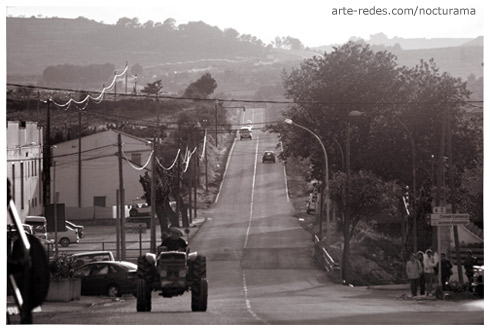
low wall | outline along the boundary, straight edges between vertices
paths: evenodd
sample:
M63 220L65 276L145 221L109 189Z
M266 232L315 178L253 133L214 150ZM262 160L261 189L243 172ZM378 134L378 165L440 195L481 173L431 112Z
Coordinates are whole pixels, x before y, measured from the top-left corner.
M66 219L71 220L91 220L116 219L116 207L105 207L95 206L93 207L84 207L80 208L76 207L65 207L65 213ZM129 211L130 207L129 205L125 205L125 217L129 217Z

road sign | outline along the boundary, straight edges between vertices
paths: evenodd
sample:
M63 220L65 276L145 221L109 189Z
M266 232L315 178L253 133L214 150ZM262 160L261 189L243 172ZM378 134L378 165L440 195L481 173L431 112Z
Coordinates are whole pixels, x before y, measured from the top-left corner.
M442 206L437 206L439 207L434 207L433 209L433 213L445 213L447 212L446 207Z
M434 226L448 226L461 225L468 224L469 222L469 214L458 213L454 214L434 213L432 214L431 215L431 225Z

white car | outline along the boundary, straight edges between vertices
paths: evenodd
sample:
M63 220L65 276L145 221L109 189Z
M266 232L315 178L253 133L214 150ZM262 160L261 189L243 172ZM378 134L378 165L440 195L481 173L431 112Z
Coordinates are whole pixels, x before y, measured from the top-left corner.
M252 138L252 129L249 127L243 126L245 127L241 127L239 131L240 140L246 138L251 140Z
M84 226L74 224L74 223L67 220L65 220L65 225L70 228L76 231L77 232L80 239L84 237Z
M58 241L58 242L62 247L66 247L73 243L79 243L79 237L77 231L74 230L66 226L65 227L66 231L59 231L56 233ZM48 232L48 240L54 240L55 238L55 232Z

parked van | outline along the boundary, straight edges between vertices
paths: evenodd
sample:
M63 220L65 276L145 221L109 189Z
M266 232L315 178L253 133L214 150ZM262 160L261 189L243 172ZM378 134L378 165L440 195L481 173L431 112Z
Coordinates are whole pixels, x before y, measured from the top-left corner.
M245 138L252 139L252 129L249 127L243 126L245 127L241 127L239 131L240 139L241 140Z
M26 216L24 223L28 225L32 226L33 232L35 236L44 240L47 240L47 221L45 217L41 216Z

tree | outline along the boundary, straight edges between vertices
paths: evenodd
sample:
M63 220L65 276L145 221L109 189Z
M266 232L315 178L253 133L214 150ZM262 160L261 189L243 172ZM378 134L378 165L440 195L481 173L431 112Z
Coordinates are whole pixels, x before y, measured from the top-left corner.
M182 97L191 98L206 98L213 93L217 87L217 83L215 79L211 75L210 73L206 73L196 81L190 84L186 89Z
M161 232L161 237L165 237L166 232L169 224L172 226L179 227L179 218L177 214L171 206L170 201L179 201L180 205L180 209L184 225L188 222L186 209L183 199L180 194L180 182L182 179L179 164L171 169L170 170L166 170L159 166L157 166L156 190L155 203L155 212L159 220ZM142 185L144 192L144 197L148 204L151 205L151 185L152 179L149 173L145 172L144 176L140 176L140 182Z
M296 103L283 113L288 118L316 132L324 142L329 156L329 167L331 171L346 171L346 164L348 159L354 177L360 170L369 171L386 182L396 181L405 186L412 186L412 150L415 154L416 190L418 197L431 195L425 189L432 188L431 173L431 155L439 155L443 114L448 111L452 122L453 154L459 155L455 162L457 186L461 184L462 171L474 168L479 162L482 142L481 127L467 117L461 106L469 94L461 80L439 73L434 61L422 62L414 68L399 67L393 54L385 51L375 52L363 42L349 42L335 49L332 53L314 57L303 61L300 66L283 75L286 97ZM281 157L296 156L310 159L313 166L312 179L322 179L323 159L321 150L308 132L283 126L274 128L279 133L284 149ZM348 241L351 218L348 214L355 211L356 203L350 202L344 209L344 245ZM358 118L349 116L354 110L363 115ZM349 153L343 148L343 144L351 146ZM420 212L417 220L422 221L424 214ZM348 258L349 250L344 252L344 258Z
M231 28L228 28L224 30L224 35L226 38L235 39L240 35L236 30Z
M347 189L346 174L341 172L336 172L330 182L329 190L331 199L339 208L342 214L346 212L345 208L349 206L349 219L342 217L339 222L340 227L344 238L344 243L341 268L342 279L351 283L349 276L351 267L350 262L350 242L352 237L359 222L364 221L369 222L373 220L375 216L384 213L395 215L399 212L398 203L402 195L400 186L393 181L389 182L385 182L380 178L370 172L360 171L352 176L351 185L351 189ZM350 191L350 204L346 206L346 191Z
M168 18L163 22L163 26L168 30L172 31L177 29L176 24L176 20L172 18Z
M141 90L141 93L148 95L159 95L161 90L163 87L161 81L162 80L158 80L152 83L147 83L147 86Z

